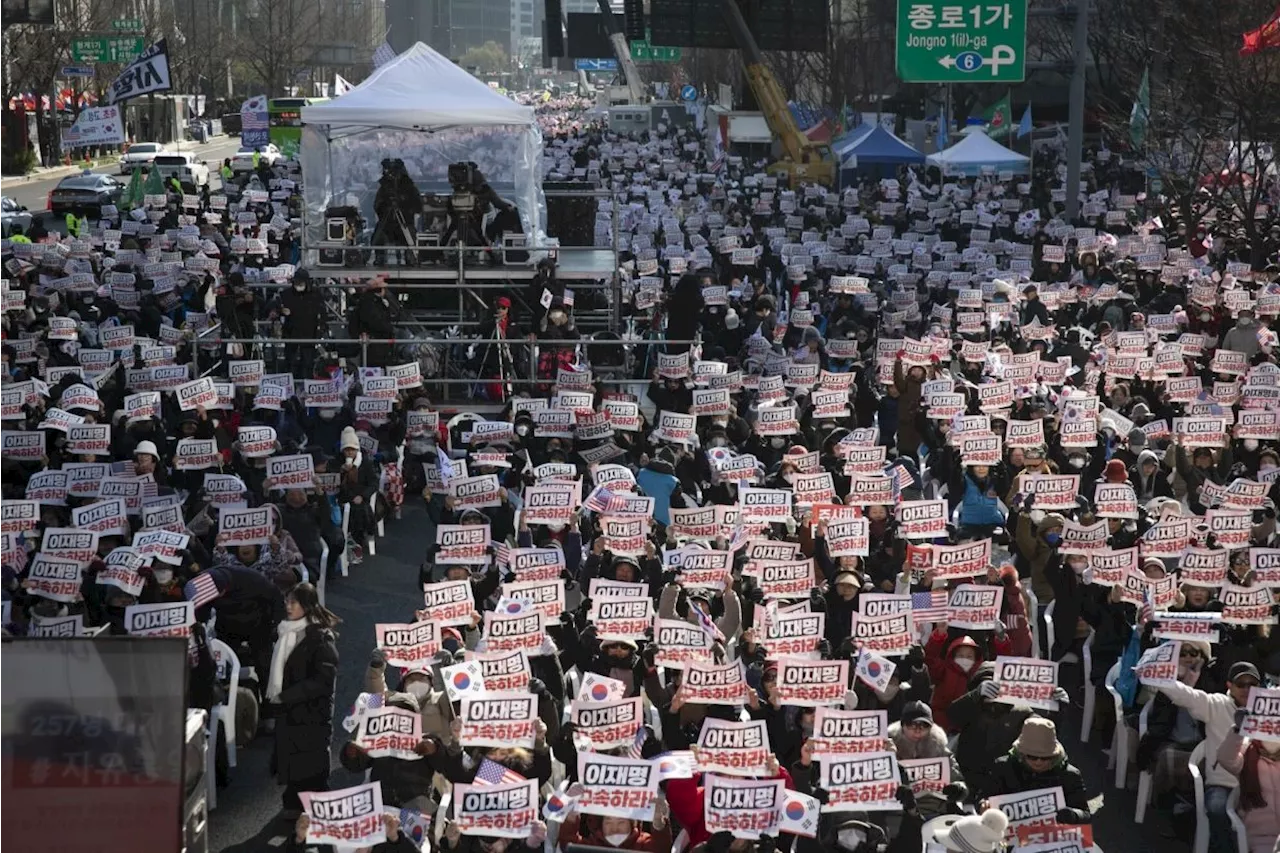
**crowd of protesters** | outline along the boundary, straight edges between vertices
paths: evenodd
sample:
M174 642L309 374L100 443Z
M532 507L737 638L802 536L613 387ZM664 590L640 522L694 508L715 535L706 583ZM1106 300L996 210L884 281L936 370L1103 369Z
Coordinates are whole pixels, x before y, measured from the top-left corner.
M505 407L488 420L453 423L427 397L420 367L388 348L362 369L317 361L314 347L291 345L281 372L224 338L252 338L261 319L279 318L287 337L314 337L328 308L295 258L297 173L268 167L224 194L170 194L127 212L106 211L77 238L4 242L4 628L23 636L147 633L149 608L185 607L190 646L189 706L208 709L238 689L251 710L241 731L270 730L292 851L322 846L355 829L310 807L329 793L334 737L342 767L367 774L386 814L352 838L373 850L501 853L574 844L629 850L991 853L1048 842L1092 844L1091 789L1067 750L1106 749L1151 785L1150 817L1169 838L1206 828L1213 853L1237 851L1237 822L1252 853L1272 852L1280 826L1280 647L1275 483L1280 475L1280 373L1272 324L1280 313L1280 228L1239 234L1227 221L1188 221L1107 151L1090 158L1082 219L1064 221L1058 161L1046 155L1032 177L908 168L841 190L781 186L758 165L703 148L689 129L623 137L583 121L558 122L547 152L619 194L623 256L625 310L672 342L641 356L646 388L602 382L576 338L571 290L540 276L537 316L513 319L511 298L498 299L494 326L526 323L543 348L535 383L489 390ZM422 610L380 613L363 692L336 696L338 623L321 592L407 500L424 545ZM379 277L355 308L369 337L390 337L397 299ZM210 642L224 642L256 675L238 686L220 679ZM1083 746L1063 728L1068 705L1087 706ZM1197 811L1191 757L1200 750L1204 811ZM378 734L407 719L408 742ZM268 300L257 281L288 285Z

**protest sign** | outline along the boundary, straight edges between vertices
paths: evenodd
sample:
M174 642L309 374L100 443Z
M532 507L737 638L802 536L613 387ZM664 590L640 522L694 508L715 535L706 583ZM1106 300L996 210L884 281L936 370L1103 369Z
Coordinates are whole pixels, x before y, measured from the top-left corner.
M792 513L791 503L792 494L789 490L753 488L744 485L740 490L740 505L742 521L769 523L785 521Z
M785 782L781 779L734 779L709 773L704 779L704 798L703 808L706 832L730 832L735 838L756 839L763 835L777 836L780 827L785 796Z
M844 756L880 751L887 736L887 712L883 710L845 710L831 707L819 706L815 712L813 735L815 757L825 761L825 756Z
M122 546L114 549L105 557L103 568L99 570L96 583L114 586L128 594L137 597L142 591L145 579L140 572L150 564L150 559L141 555L134 547Z
M1280 743L1280 688L1269 688L1254 686L1250 690L1245 706L1246 714L1240 724L1240 734L1245 737L1272 743Z
M423 736L421 716L416 712L388 706L368 710L361 721L354 741L371 759L392 758L409 761L423 759L415 750Z
M932 567L936 578L943 580L968 579L985 574L991 563L991 538L957 545L934 545Z
M386 841L381 784L377 781L335 791L298 793L303 812L308 818L306 840L307 844L338 845L356 847L377 845Z
M783 657L778 660L777 688L781 701L787 704L811 706L839 704L843 700L849 685L849 660L830 661L788 657ZM905 624L909 620L904 616L891 618L901 618Z
M1053 697L1057 683L1058 663L1039 659L1005 656L1001 655L995 660L993 680L999 687L997 702L1014 705L1023 705L1038 709L1053 711L1058 710L1058 703Z
M388 664L410 670L422 672L430 671L431 661L435 654L441 650L439 623L433 621L423 621L412 624L378 623L375 627L377 647L385 653Z
M510 552L509 567L520 582L544 581L559 578L566 567L564 552L558 548L513 548Z
M622 698L599 701L589 700L580 700L572 702L571 719L575 727L575 738L583 738L593 750L600 751L633 745L638 729L644 725L643 700L639 697L628 699Z
M744 666L740 660L719 664L691 660L686 662L684 680L681 687L681 692L686 702L725 705L738 705L743 703L750 688L746 681Z
M727 551L714 551L690 546L685 548L666 552L666 568L676 570L679 574L679 583L686 589L722 590L730 578L734 553Z
M1254 547L1249 550L1250 569L1254 576L1254 583L1260 586L1275 588L1280 586L1280 549L1272 548L1260 548Z
M1035 789L1012 794L994 795L987 798L989 808L997 808L1004 812L1008 820L1008 830L1006 838L1014 836L1018 828L1055 824L1058 811L1065 807L1065 798L1063 790L1059 785L1051 788Z
M1156 612L1152 618L1153 636L1159 639L1182 640L1215 644L1220 641L1217 626L1221 615L1216 612Z
M544 618L541 612L522 602L512 600L507 606L485 613L485 631L486 651L506 651L522 649L532 656L541 655L546 637L543 628Z
M948 605L951 610L951 618L947 621L950 627L980 630L991 630L999 618L1003 591L1002 587L968 584L961 584L953 590Z
M87 566L97 555L99 534L92 531L69 528L45 528L39 552L52 558L74 561L83 566Z
M767 775L767 762L772 753L766 722L762 720L753 720L746 722L734 722L708 716L704 721L698 737L696 755L699 770L705 773L719 773L732 776L750 776Z
M436 533L437 550L433 561L440 565L482 565L487 562L491 539L490 524L467 525L441 524L437 526Z
M638 821L652 820L658 795L659 774L653 761L588 752L578 752L578 780L583 789L577 800L577 809L580 813L622 818Z
M532 674L527 654L521 648L508 651L467 652L467 661L477 661L481 666L483 680L486 690L493 692L525 692Z
M130 529L124 499L114 498L109 500L101 500L73 509L71 514L72 526L79 529L91 531L104 535L126 535Z
M917 797L927 794L942 795L942 789L950 784L951 758L946 756L935 758L899 759L900 766L906 772L912 788Z
M458 511L474 508L479 509L500 506L502 490L496 474L488 474L479 476L459 477L450 480L447 487L455 502L455 507Z
M649 518L645 517L604 517L600 521L601 530L605 541L604 547L615 555L639 557L646 553L646 545L650 522Z
M1076 497L1079 490L1079 475L1022 474L1020 488L1030 495L1034 495L1033 508L1048 512L1057 510L1072 509L1076 506Z
M131 605L126 608L124 626L127 633L139 636L168 637L187 637L194 622L194 604L188 601L154 604L143 604Z
M468 784L455 784L453 790L455 814L453 821L463 835L521 839L527 838L538 816L539 797L537 779L528 779L520 782L496 785Z
M654 638L657 651L655 658L655 665L680 669L684 669L689 662L711 663L713 638L699 626L690 623L684 620L657 618L654 627Z
M632 641L644 638L648 629L652 627L654 616L653 600L649 598L639 599L593 600L588 615L588 623L595 626L598 639L603 642L614 640L628 640Z
M255 508L237 508L223 507L219 512L219 524L216 543L225 547L235 547L240 545L267 544L274 532L273 510L271 506Z
M1095 486L1094 501L1097 508L1096 516L1102 518L1138 519L1136 496L1132 486L1127 483L1100 483Z
M314 486L314 475L315 463L311 456L306 454L295 454L284 456L272 456L267 458L266 465L267 478L271 481L271 490L276 491L292 489L311 490Z
M25 584L30 594L55 601L66 603L74 602L80 599L84 565L78 561L56 558L43 553L35 553L29 565Z
M1258 586L1248 587L1227 585L1220 591L1220 599L1223 605L1221 616L1222 623L1232 625L1275 625L1275 617L1272 613L1272 594L1270 588Z
M458 742L465 747L516 747L533 748L536 734L534 722L537 718L537 697L529 693L495 692L462 699L460 716L462 724Z
M845 556L868 556L870 546L870 524L868 518L835 518L827 522L826 540L829 556L834 559Z
M578 486L574 484L549 484L526 486L524 492L523 519L527 525L564 525L569 523L577 506Z
M471 625L473 615L476 611L476 605L470 581L465 580L430 583L424 586L424 599L425 621L435 622L442 627L464 625Z
M801 560L793 562L777 562L770 560L758 562L758 583L767 598L773 599L778 598L788 599L807 598L815 584L812 560Z
M914 641L914 625L910 610L873 617L864 615L855 615L853 622L853 637L863 648L885 655L893 656L906 654Z
M1217 589L1225 584L1230 558L1230 551L1224 548L1208 549L1191 546L1184 550L1179 560L1178 575L1180 583Z
M820 762L820 784L828 793L828 802L822 805L822 813L849 811L871 812L882 811L901 811L902 807L896 797L900 779L896 755L890 752L871 752L857 755L832 756Z
M777 659L785 656L806 654L816 652L819 641L825 636L825 613L794 612L796 613L773 613L766 621L761 632L761 626L757 625L757 642L764 646L769 659Z
M898 535L909 539L930 539L945 535L949 515L946 500L918 500L901 502L898 507L897 514L899 524Z
M1143 653L1134 668L1134 672L1144 685L1153 687L1172 686L1177 680L1181 641L1167 641L1156 647L1149 649Z

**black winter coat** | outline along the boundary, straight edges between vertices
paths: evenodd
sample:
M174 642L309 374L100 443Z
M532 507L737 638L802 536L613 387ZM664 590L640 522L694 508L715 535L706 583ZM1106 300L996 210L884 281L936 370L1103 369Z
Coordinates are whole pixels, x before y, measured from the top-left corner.
M1066 808L1075 812L1070 822L1076 824L1091 823L1091 814L1082 774L1079 769L1070 764L1065 754L1045 773L1035 773L1017 755L1009 754L998 758L993 767L989 788L983 794L987 796L1018 793L1047 788L1062 787Z
M328 774L330 766L330 749L338 659L334 633L317 625L310 625L285 662L280 700L280 715L277 720L274 771L282 783L307 780Z

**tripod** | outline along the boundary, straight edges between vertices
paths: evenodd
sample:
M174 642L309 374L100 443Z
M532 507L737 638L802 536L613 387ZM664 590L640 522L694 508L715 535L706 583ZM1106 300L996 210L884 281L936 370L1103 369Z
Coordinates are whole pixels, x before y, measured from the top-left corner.
M491 352L496 350L498 366L496 388L498 401L504 402L513 395L513 389L509 379L514 373L514 365L508 341L500 325L495 323L494 331L488 339L480 359L480 373L484 372ZM491 399L494 395L495 383L488 382L481 387Z
M388 216L381 216L371 239L373 246L382 245L384 239L389 241L389 245L394 245L397 238L404 241L401 245L405 245L403 264L417 266L418 253L408 248L415 245L414 233L407 222L403 211L398 207L392 207ZM378 248L375 252L375 265L380 266L384 265L386 260L386 251Z

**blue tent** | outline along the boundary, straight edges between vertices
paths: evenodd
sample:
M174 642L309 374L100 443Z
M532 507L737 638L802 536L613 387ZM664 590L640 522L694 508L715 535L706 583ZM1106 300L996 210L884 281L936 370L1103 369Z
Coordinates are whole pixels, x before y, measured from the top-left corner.
M830 143L834 153L843 161L845 154L850 151L866 137L877 125L867 122L855 127Z
M850 148L840 150L841 163L845 163L849 155L856 156L858 165L901 165L925 162L925 155L915 149L878 124L873 124L869 132L864 133Z

